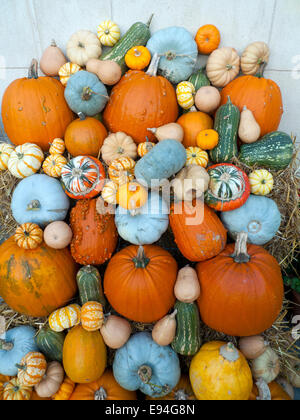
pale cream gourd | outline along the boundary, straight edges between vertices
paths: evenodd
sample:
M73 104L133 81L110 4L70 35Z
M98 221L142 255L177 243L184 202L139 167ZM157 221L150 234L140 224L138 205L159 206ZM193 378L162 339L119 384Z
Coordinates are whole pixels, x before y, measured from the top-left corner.
M42 163L44 159L44 154L41 148L34 144L28 143L23 144L23 145L16 147L14 151L12 152L8 161L8 169L12 175L17 178L22 179L32 175L38 171L41 167Z
M198 110L205 113L211 113L216 110L219 106L221 101L221 96L217 88L216 88L212 86L202 86L197 92L195 98L195 105Z
M109 60L105 61L98 60L98 59L93 58L88 61L86 66L86 70L97 75L100 80L103 84L111 86L114 85L120 81L122 74L121 68L117 62Z
M240 58L237 52L234 48L228 47L225 47L214 50L209 57L206 68L208 78L214 86L219 87L224 87L229 83L239 74L240 68Z
M101 334L106 345L113 349L118 349L125 345L129 339L132 332L131 324L125 319L114 315L110 315L105 321L103 326L100 329Z
M2 171L7 170L8 166L8 162L11 155L15 148L14 146L6 143L0 143L0 171Z
M195 270L191 266L187 266L181 269L180 269L178 273L177 278L174 289L174 293L177 299L182 302L187 303L193 303L199 298L200 294L200 286L197 274Z
M294 361L292 364L292 371L289 370L288 373L288 378L290 383L296 388L300 388L300 362L298 361Z
M51 223L45 228L44 233L44 240L46 244L51 248L56 249L62 249L66 248L70 244L72 240L73 234L72 230L68 224L62 221L58 221Z
M68 42L67 47L67 55L70 61L79 65L80 66L86 66L87 62L92 58L99 58L102 53L102 49L101 44L96 34L90 31L86 30L82 30L73 34Z
M119 133L114 133L109 135L104 141L101 151L102 158L107 165L109 165L116 159L123 157L129 157L133 159L137 159L137 146L132 138L126 134L122 132L117 132Z
M270 52L268 45L264 42L258 41L259 42L254 42L247 46L247 47L243 53L241 59L241 66L242 72L246 75L256 75L262 65L267 64L269 60Z
M176 334L177 323L176 319L177 311L176 309L172 314L166 316L157 322L154 327L152 333L152 337L153 339L158 345L163 346L167 346L171 344L175 338Z
M64 54L61 49L57 46L55 41L53 39L51 43L51 44L44 52L40 61L40 67L42 71L46 76L55 77L59 75L59 71L62 66L67 63L67 60Z
M239 137L243 143L252 143L256 142L259 138L261 133L261 129L260 126L255 119L255 118L251 110L247 109L245 105L242 112L241 111L241 115L238 133Z
M148 128L148 131L152 132L158 140L158 141L162 141L166 139L173 139L178 141L182 143L184 135L184 131L180 124L174 123L170 123L157 128Z
M256 380L262 379L267 383L274 381L280 373L280 361L278 356L275 352L271 347L267 347L263 354L257 358L253 360L251 364L251 368L253 376Z
M258 335L256 336L244 337L239 340L239 348L240 350L247 359L252 360L250 359L255 359L260 356L264 353L268 345L268 343L264 338L264 337Z
M210 177L206 170L202 167L198 165L189 165L182 169L176 176L172 181L172 185L176 201L192 201L193 199L201 197L208 188L210 181Z
M48 364L46 373L45 375L39 384L35 386L35 390L39 397L44 398L49 398L53 396L59 389L64 379L64 370L60 363L53 361Z

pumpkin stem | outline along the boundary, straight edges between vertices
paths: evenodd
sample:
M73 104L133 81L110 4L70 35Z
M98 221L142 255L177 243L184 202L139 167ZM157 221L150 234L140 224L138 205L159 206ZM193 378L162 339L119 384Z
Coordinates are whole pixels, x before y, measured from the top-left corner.
M237 240L236 240L234 253L231 256L237 264L238 263L248 263L251 259L247 251L247 240L248 234L245 232L239 232L237 236Z
M26 365L15 364L16 367L20 370L26 371L27 367Z
M158 128L148 128L146 129L154 134L156 133L157 129ZM149 140L146 136L146 141L150 141Z
M80 112L79 111L78 116L82 122L83 121L86 119L86 115L84 113Z
M150 261L150 259L146 257L143 246L139 246L138 250L137 255L133 260L134 263L136 268L146 268Z
M172 314L170 314L170 318L173 319L175 319L176 315L177 315L178 311L176 308Z
M221 347L220 350L220 355L224 357L227 361L232 362L234 362L238 360L240 356L238 351L235 347L233 343L229 342Z
M184 389L179 389L181 390L176 391L174 395L175 398L173 399L178 400L188 400L189 398L188 394L186 393Z
M158 65L160 60L160 56L156 53L155 53L152 58L150 65L146 73L147 75L152 76L156 76L157 74Z
M139 368L138 373L138 374L140 378L143 383L147 384L150 382L152 375L152 371L151 367L150 367L146 365L143 365Z
M154 13L152 13L147 23L146 24L149 28L151 24L154 16Z
M102 386L100 389L95 392L94 396L94 400L106 400L108 396L104 388Z
M193 105L189 110L188 112L197 112L198 111L196 107Z
M257 398L257 400L268 401L272 401L270 389L268 385L264 380L260 378L256 383L259 393L259 395Z
M262 78L264 76L264 72L267 65L267 62L263 61L264 62L260 63L260 68L258 72L255 76L259 78Z
M231 98L228 94L227 99L227 104L232 104Z
M38 201L40 200L33 200L28 204L27 209L27 211L35 211L40 210L41 206L40 202Z
M56 41L53 39L51 41L51 46L53 47L57 47Z
M38 61L35 59L33 59L29 68L28 77L28 79L38 79Z
M8 342L4 341L6 340L0 339L0 350L11 351L14 347L13 343Z
M89 87L84 87L82 93L82 100L87 101L89 101L91 99L92 95L97 95L107 98L105 99L109 99L109 96L100 94L95 92Z

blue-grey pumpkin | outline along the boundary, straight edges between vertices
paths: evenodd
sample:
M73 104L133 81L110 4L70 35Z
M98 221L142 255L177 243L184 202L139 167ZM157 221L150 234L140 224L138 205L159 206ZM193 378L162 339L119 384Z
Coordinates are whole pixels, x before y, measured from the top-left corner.
M115 220L119 235L125 240L135 245L145 245L152 244L160 239L163 233L167 230L169 223L169 210L166 203L157 192L151 192L148 196L148 202L142 207L134 211L134 213L119 206L116 211Z
M189 32L184 27L167 27L169 28L162 29L153 34L147 44L147 48L151 51L152 56L156 53L160 55L161 57L158 67L159 73L170 81L171 83L176 84L189 78L195 69L195 65L197 60L198 52L197 44Z
M137 180L143 184L150 186L157 186L161 181L169 178L181 170L186 163L187 157L185 147L179 142L172 139L167 139L160 142L149 151L143 158L139 160L135 167L135 176Z
M133 335L125 345L116 352L113 367L114 376L117 382L125 389L132 391L138 390L149 396L158 398L166 395L171 392L178 383L181 373L179 361L177 354L168 346L160 346L153 341L150 333L144 332Z
M248 233L248 242L257 245L263 245L270 241L276 234L281 224L281 215L276 203L272 199L262 196L251 195L243 206L235 210L221 213L221 219L224 225L228 230L230 234L235 239L238 233L243 231Z
M12 197L11 208L14 218L19 224L28 223L35 223L43 227L52 222L57 221L63 221L66 217L70 206L70 202L61 185L58 180L43 174L35 174L21 181L17 186Z
M17 369L16 364L20 364L23 357L30 352L39 351L37 346L35 337L36 333L35 329L29 326L20 326L7 331L4 338L2 337L0 340L0 374L10 376L16 376L18 372L18 367Z
M81 113L88 116L93 116L101 112L105 107L108 100L108 94L105 86L104 85L95 74L85 71L80 71L71 76L65 90L65 98L72 111L78 114Z

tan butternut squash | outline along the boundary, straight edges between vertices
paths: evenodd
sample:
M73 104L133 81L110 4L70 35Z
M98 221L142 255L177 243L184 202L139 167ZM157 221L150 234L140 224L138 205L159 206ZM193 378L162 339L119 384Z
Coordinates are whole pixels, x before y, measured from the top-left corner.
M176 330L177 324L176 320L177 310L176 310L171 314L166 316L160 320L156 323L152 332L152 337L154 341L158 344L162 346L166 346L171 344L175 338L176 334Z
M56 45L56 43L53 39L52 42L50 46L45 50L40 61L40 67L43 72L46 76L50 76L53 77L58 76L60 68L65 64L67 63L67 60L60 48Z
M170 123L157 128L148 128L148 131L152 132L156 137L158 141L162 141L166 139L173 139L178 141L181 142L183 141L184 133L184 131L180 124L174 123Z
M197 274L195 270L191 266L187 266L179 270L176 283L175 282L174 293L178 300L185 303L192 303L198 299L200 295L200 286Z
M104 341L107 346L113 349L117 349L125 345L129 338L132 332L132 330L129 322L123 318L114 315L110 315L106 320L100 330Z
M252 143L256 142L259 138L261 133L261 129L260 126L255 119L255 118L251 110L247 109L247 108L248 107L244 106L241 116L238 134L242 142L247 143Z
M121 78L122 74L121 66L114 61L106 60L108 61L102 61L95 58L91 58L87 63L86 68L89 72L96 74L103 84L111 86L117 84Z

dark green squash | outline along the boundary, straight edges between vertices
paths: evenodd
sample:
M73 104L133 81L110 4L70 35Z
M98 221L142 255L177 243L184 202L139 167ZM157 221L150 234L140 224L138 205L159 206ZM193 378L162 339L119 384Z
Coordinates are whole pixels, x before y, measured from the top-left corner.
M178 353L185 356L191 356L197 353L201 346L202 342L200 330L200 320L198 306L194 303L186 303L177 301L175 305L175 309L177 309L177 313L176 317L177 325L176 334L175 338L172 343L172 348Z
M76 280L78 285L80 301L82 305L90 301L95 301L100 303L104 306L106 305L106 301L104 295L102 286L100 273L96 267L89 265L83 267L78 271Z
M52 361L62 362L63 354L63 347L65 339L65 332L56 332L52 330L49 326L46 326L41 329L37 335L36 339L37 345L41 353L43 353L46 358Z
M205 72L205 67L203 67L196 72L192 74L188 80L190 82L194 85L196 92L202 87L205 86L210 86L210 82Z
M231 162L234 157L237 157L238 153L237 140L238 131L240 119L240 113L239 108L232 104L229 95L228 100L226 104L221 106L217 111L215 118L214 129L218 132L219 136L219 143L215 148L211 150L210 154L211 160L215 163L224 163Z

